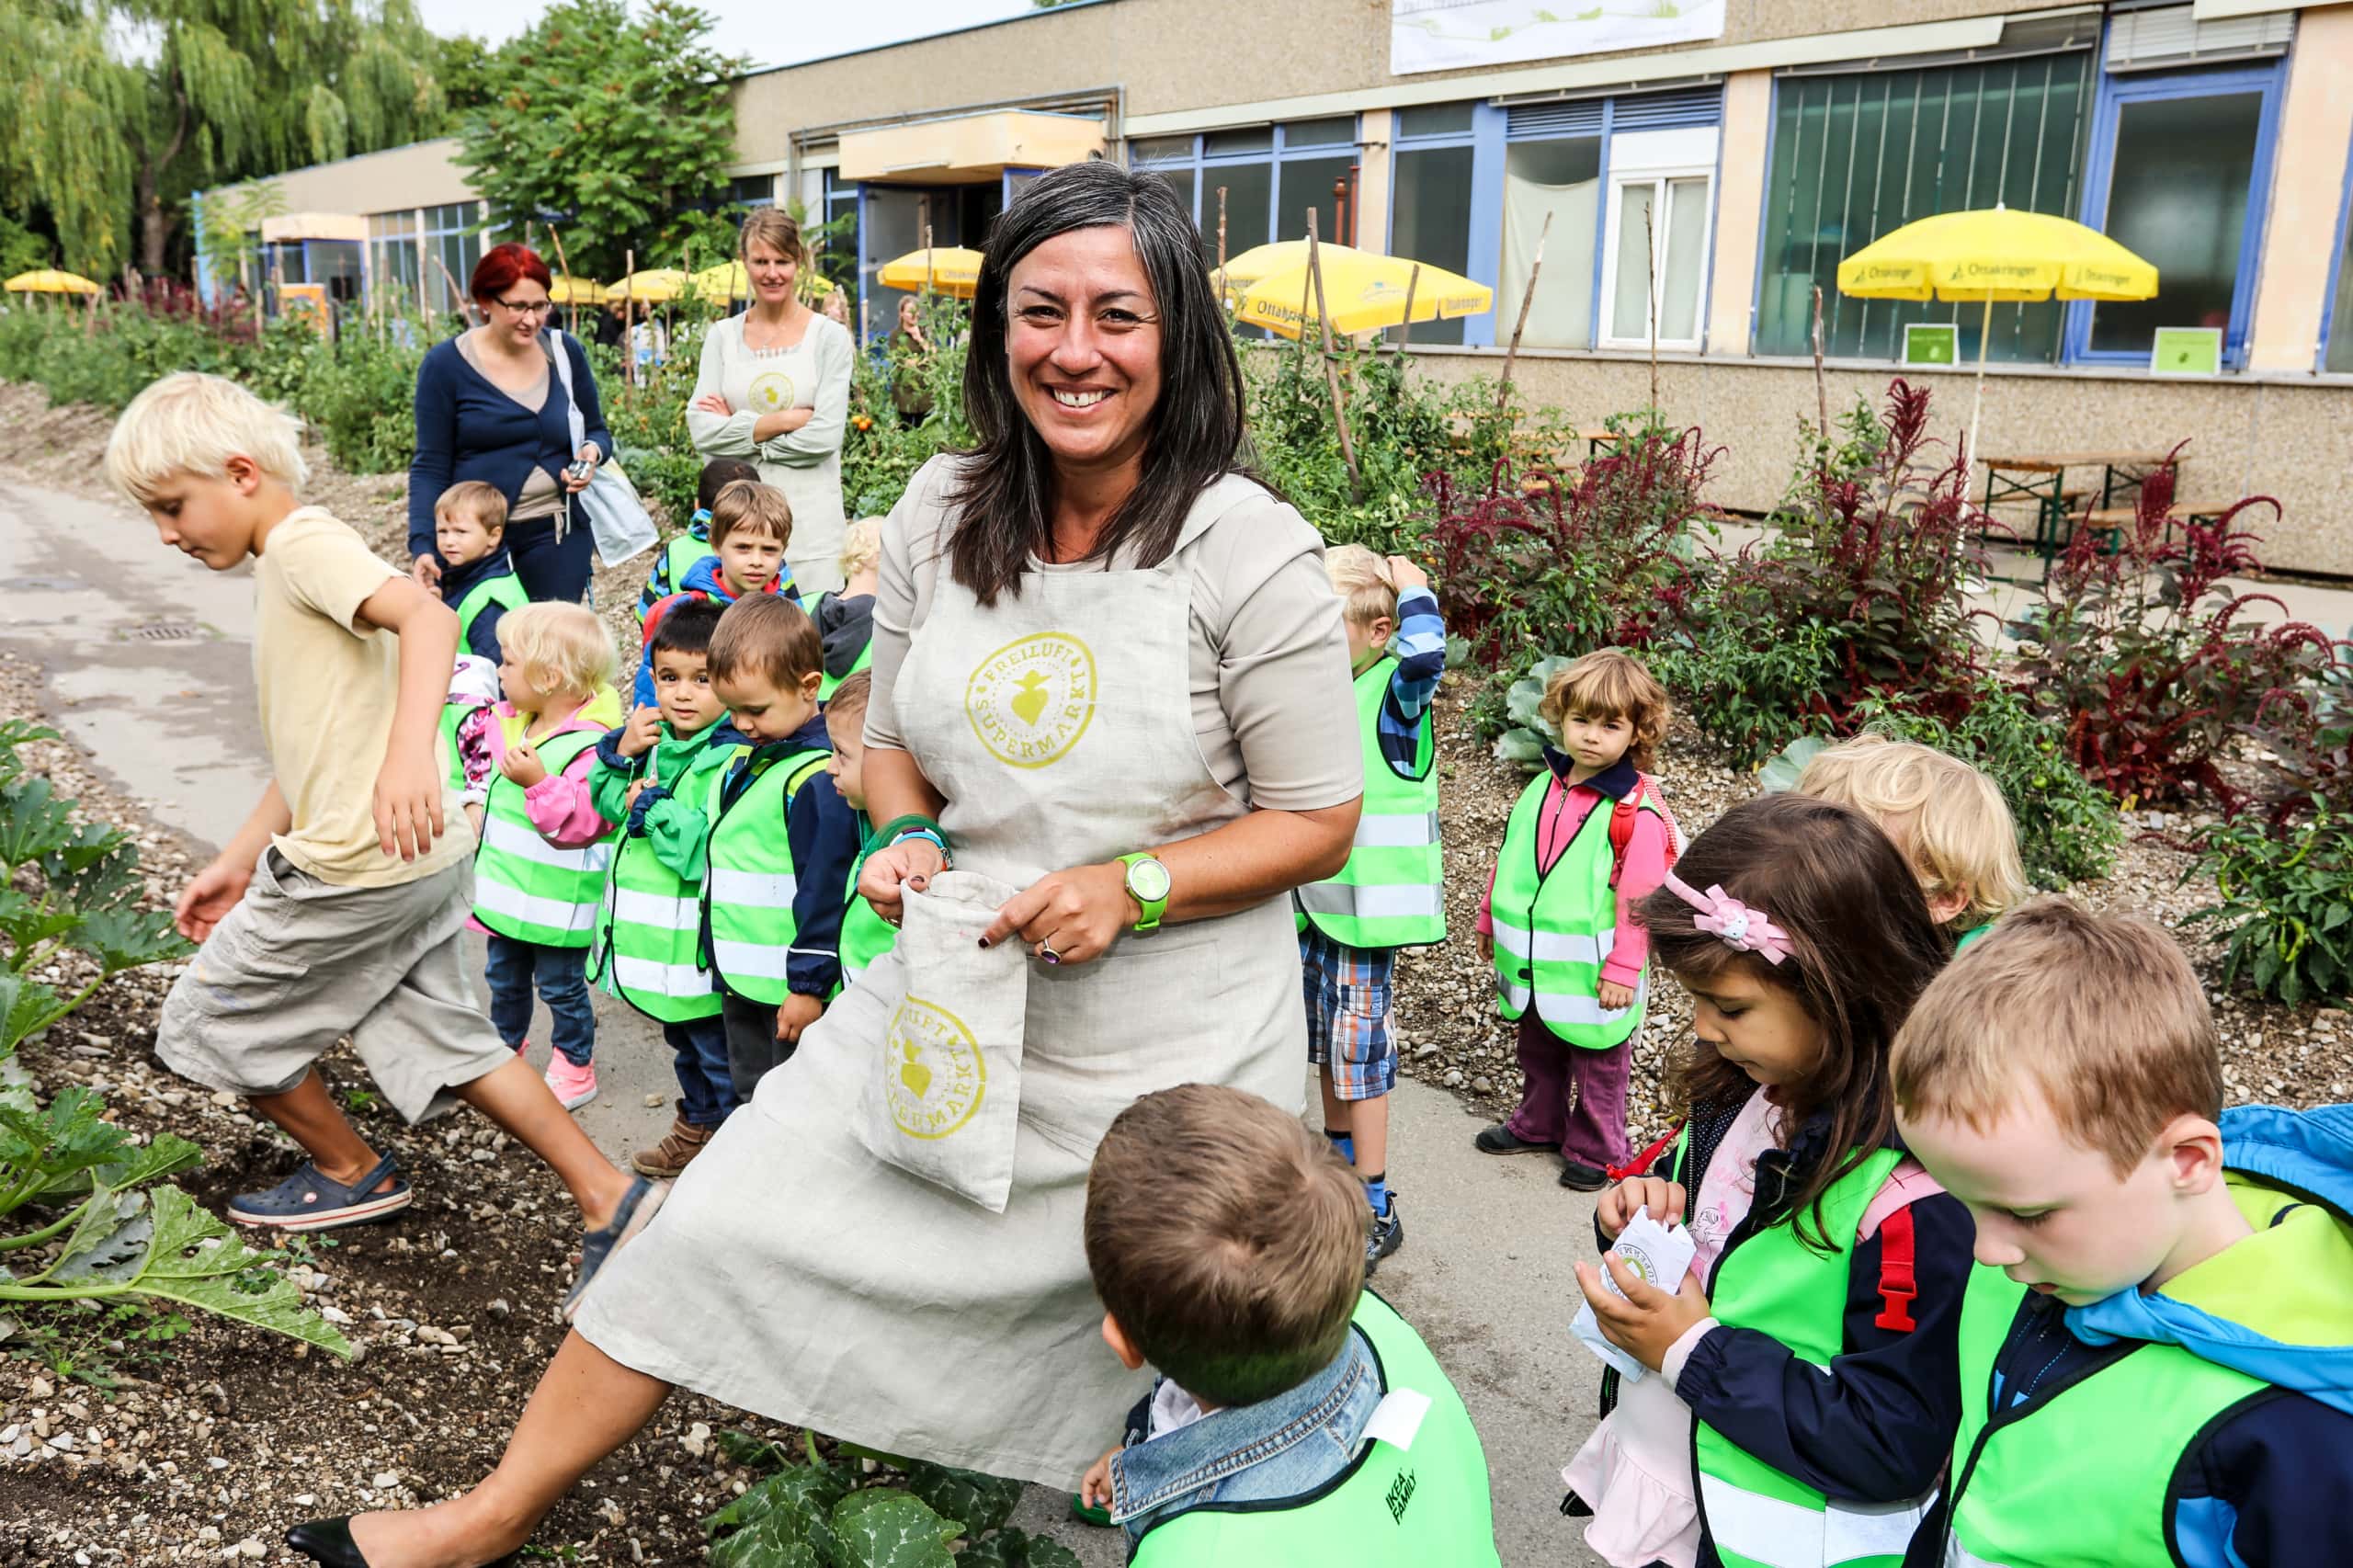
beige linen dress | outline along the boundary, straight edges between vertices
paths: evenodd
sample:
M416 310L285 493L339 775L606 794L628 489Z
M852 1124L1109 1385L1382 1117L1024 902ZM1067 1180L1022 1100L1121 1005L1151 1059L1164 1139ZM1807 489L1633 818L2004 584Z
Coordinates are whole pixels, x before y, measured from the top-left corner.
M1067 1487L1110 1442L1146 1379L1124 1371L1102 1343L1080 1234L1087 1166L1104 1127L1142 1093L1191 1080L1233 1085L1295 1108L1303 1079L1304 1012L1287 897L1237 914L1122 937L1096 963L1030 971L1012 1193L998 1215L867 1154L853 1123L905 983L895 956L885 956L840 998L689 1168L654 1224L600 1274L577 1323L585 1338L622 1363L768 1416L893 1452ZM1169 560L1157 568L1032 565L1018 595L982 608L938 560L951 459L921 470L886 527L869 743L907 749L943 794L960 866L1024 887L1047 871L1199 835L1258 807L1307 810L1342 804L1361 793L1361 760L1338 607L1321 569L1321 541L1296 512L1248 481L1230 476L1202 493Z

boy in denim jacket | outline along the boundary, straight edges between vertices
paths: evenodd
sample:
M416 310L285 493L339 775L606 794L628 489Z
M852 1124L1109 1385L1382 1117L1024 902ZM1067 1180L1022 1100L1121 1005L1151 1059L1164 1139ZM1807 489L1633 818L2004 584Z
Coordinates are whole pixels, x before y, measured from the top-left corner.
M1484 1453L1461 1399L1426 1346L1387 1304L1361 1288L1369 1209L1351 1169L1291 1116L1261 1098L1232 1089L1193 1083L1144 1096L1114 1120L1092 1161L1085 1221L1089 1271L1106 1309L1102 1336L1129 1369L1157 1368L1154 1389L1128 1416L1126 1437L1086 1472L1080 1502L1103 1507L1129 1532L1133 1568L1273 1562L1305 1568L1484 1568L1496 1562Z

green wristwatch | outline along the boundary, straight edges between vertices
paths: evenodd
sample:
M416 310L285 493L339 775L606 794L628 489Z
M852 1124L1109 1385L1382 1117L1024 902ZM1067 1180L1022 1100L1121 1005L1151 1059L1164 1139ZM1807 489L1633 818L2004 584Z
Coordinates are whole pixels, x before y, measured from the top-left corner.
M1140 933L1151 932L1160 926L1171 888L1171 877L1164 863L1148 852L1139 852L1120 857L1119 860L1125 868L1124 888L1138 903L1142 914L1131 929Z

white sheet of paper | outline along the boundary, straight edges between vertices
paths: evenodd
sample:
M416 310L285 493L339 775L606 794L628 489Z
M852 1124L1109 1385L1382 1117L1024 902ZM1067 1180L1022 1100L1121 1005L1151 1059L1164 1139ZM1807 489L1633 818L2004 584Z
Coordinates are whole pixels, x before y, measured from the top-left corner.
M1645 1211L1638 1212L1623 1230L1610 1250L1639 1279L1670 1293L1677 1291L1696 1253L1696 1244L1682 1224L1661 1225ZM1629 1381L1640 1381L1649 1371L1629 1354L1607 1340L1602 1335L1590 1303L1581 1305L1572 1324L1572 1332ZM1602 1281L1613 1294L1624 1296L1605 1267L1601 1271Z

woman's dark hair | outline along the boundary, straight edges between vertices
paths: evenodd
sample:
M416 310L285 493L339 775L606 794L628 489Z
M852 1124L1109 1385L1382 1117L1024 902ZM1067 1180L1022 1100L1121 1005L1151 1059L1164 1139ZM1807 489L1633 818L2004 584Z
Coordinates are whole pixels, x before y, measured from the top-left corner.
M1139 565L1155 565L1168 556L1199 491L1240 465L1244 435L1244 393L1240 365L1202 258L1199 231L1163 178L1092 160L1058 168L1038 178L998 220L988 240L975 293L964 390L968 416L977 437L949 499L961 515L945 546L953 577L986 606L1006 591L1017 594L1029 553L1048 551L1055 481L1051 455L1017 403L1006 360L1009 273L1040 244L1067 233L1097 226L1127 230L1153 290L1161 346L1161 392L1150 415L1141 480L1105 526L1088 559L1108 561L1122 547L1131 548Z
M469 286L472 299L487 303L502 295L518 280L527 277L545 289L551 288L551 274L544 260L535 251L521 244L510 242L495 245L484 254L471 275Z
M1807 1074L1776 1092L1790 1135L1819 1111L1830 1116L1826 1155L1801 1172L1783 1212L1811 1210L1814 1236L1798 1221L1800 1241L1819 1251L1834 1250L1820 1207L1826 1189L1883 1145L1894 1124L1888 1057L1894 1037L1912 1006L1950 955L1927 910L1915 876L1882 829L1843 805L1790 794L1772 794L1736 805L1699 835L1672 869L1678 881L1701 892L1716 886L1787 932L1788 956L1777 966L1695 926L1696 909L1662 885L1637 906L1658 965L1700 982L1733 970L1792 993L1825 1038L1822 1059ZM1697 1043L1681 1066L1677 1088L1691 1106L1738 1104L1755 1090L1747 1074L1703 1043Z

